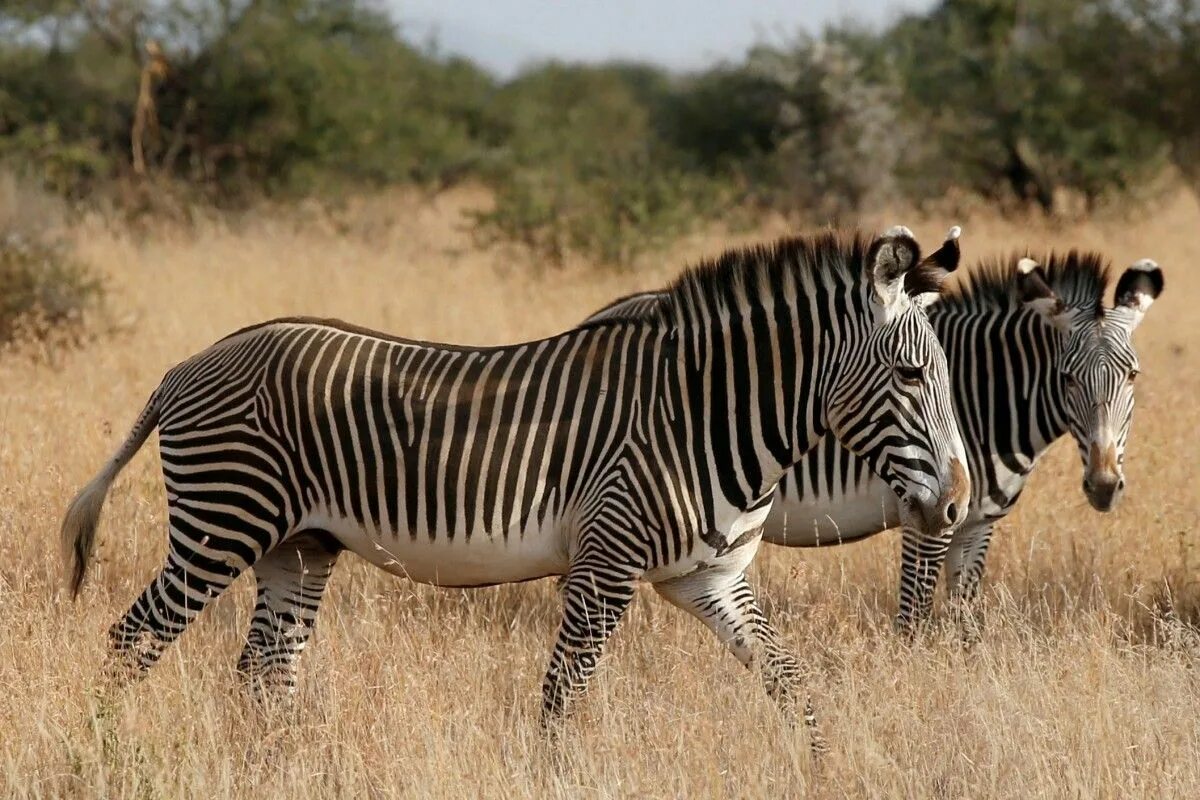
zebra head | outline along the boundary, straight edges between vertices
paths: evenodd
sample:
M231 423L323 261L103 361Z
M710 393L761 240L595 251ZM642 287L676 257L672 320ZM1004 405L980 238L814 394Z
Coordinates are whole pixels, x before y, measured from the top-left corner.
M1084 466L1083 489L1092 507L1103 512L1114 508L1124 490L1123 459L1134 406L1134 384L1139 371L1138 358L1132 344L1132 333L1164 287L1162 270L1149 258L1136 262L1123 273L1117 283L1114 306L1106 310L1102 303L1104 275L1094 282L1091 296L1062 296L1043 267L1027 257L1018 263L1018 288L1022 302L1042 316L1058 334L1061 347L1054 379L1067 427L1076 440Z
M909 230L899 225L871 242L863 268L866 273L857 307L868 311L870 326L867 337L844 337L835 360L837 368L824 377L829 401L817 428L831 429L852 452L865 457L902 500L906 524L928 531L942 531L966 518L970 489L964 450L950 404L945 355L923 309L939 292L943 279L959 265L958 228L952 228L942 248L921 261L917 244ZM646 291L621 297L584 319L581 326L642 319L656 314L669 295L662 291Z
M966 519L970 492L965 453L952 405L946 358L938 338L925 313L925 304L940 291L942 280L959 265L958 227L952 229L941 249L921 261L917 244L908 228L894 227L872 243L866 261L865 301L874 319L866 338L844 339L828 384L825 426L850 450L864 459L900 498L903 522L929 533L942 533Z

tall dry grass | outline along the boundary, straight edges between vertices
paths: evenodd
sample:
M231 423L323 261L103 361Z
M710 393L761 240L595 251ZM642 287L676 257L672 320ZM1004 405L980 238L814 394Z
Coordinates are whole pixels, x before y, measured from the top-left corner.
M244 701L232 671L253 598L245 577L195 624L145 682L115 696L96 689L107 629L153 574L165 552L163 491L154 447L147 447L117 482L104 516L93 578L76 604L63 591L56 528L67 501L117 444L165 368L240 325L285 313L336 316L420 338L486 343L532 338L564 328L620 292L659 285L690 258L732 241L719 235L689 239L672 255L635 272L539 271L471 246L457 213L474 198L449 195L430 205L399 198L353 210L340 224L267 215L232 227L214 222L136 236L94 219L73 232L81 255L104 271L121 325L115 337L48 362L16 351L0 357L0 797L441 797L512 796L1195 797L1200 786L1200 642L1195 627L1200 591L1200 491L1195 468L1200 420L1200 276L1193 264L1200 209L1183 197L1143 221L1091 223L1063 229L989 219L907 221L927 243L962 221L966 259L1025 245L1098 247L1120 266L1149 255L1167 270L1167 290L1136 335L1144 373L1126 469L1130 487L1118 512L1102 516L1086 506L1075 447L1065 441L1048 453L1018 509L997 532L986 581L987 631L983 644L964 652L952 630L936 630L910 647L891 634L898 549L893 535L820 553L761 549L753 579L787 639L810 667L808 682L833 748L818 770L808 759L805 733L786 729L756 683L697 623L644 591L619 629L592 689L559 749L549 750L538 734L539 686L558 612L551 582L464 592L413 586L346 557L325 602L318 632L302 663L302 693L294 707L262 714Z

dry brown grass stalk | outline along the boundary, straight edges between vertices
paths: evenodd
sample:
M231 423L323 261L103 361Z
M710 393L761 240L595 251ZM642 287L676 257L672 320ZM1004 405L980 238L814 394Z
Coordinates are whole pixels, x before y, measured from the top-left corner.
M624 275L571 269L536 272L472 248L457 220L463 200L451 195L429 204L398 204L397 223L365 240L313 225L298 229L267 216L236 229L206 222L187 232L167 228L139 240L97 220L74 232L80 255L106 272L115 313L137 321L131 330L48 362L11 352L0 365L0 797L567 797L685 796L954 797L1195 797L1200 786L1200 530L1200 490L1195 463L1200 423L1200 274L1193 262L1200 209L1187 197L1132 225L1086 223L1061 230L991 219L905 221L931 242L952 222L963 223L965 259L1027 245L1099 248L1120 266L1150 255L1167 270L1167 290L1136 335L1143 369L1127 468L1130 487L1119 511L1104 517L1086 507L1074 445L1060 442L1041 465L1017 511L998 532L986 580L988 627L983 644L964 652L951 629L936 631L910 647L891 634L898 546L893 536L817 553L762 549L753 574L788 640L811 666L810 686L833 748L818 774L808 760L804 731L787 731L757 685L699 624L644 591L622 626L557 760L537 735L538 688L558 611L552 582L467 592L414 587L349 558L336 575L315 640L302 661L302 695L295 707L260 714L240 695L232 670L253 597L245 578L193 626L147 681L119 695L98 688L106 631L160 564L165 545L163 491L155 455L141 454L114 486L99 534L98 567L77 604L67 599L57 547L57 523L71 495L111 452L166 367L241 325L284 313L336 316L421 338L487 343L536 337L564 328L618 293L660 284L689 258L728 244L726 236L695 237L658 263Z

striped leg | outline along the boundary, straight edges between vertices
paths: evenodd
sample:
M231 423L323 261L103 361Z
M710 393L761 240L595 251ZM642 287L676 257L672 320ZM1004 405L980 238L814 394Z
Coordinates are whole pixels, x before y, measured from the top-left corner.
M936 583L951 540L951 533L938 537L925 535L905 525L902 536L901 573L899 611L895 623L896 630L904 635L912 635L917 627L927 621L930 615Z
M981 582L985 569L986 557L995 523L991 520L982 520L977 522L969 522L956 532L946 563L948 586L953 599L969 605L977 601Z
M327 534L306 532L288 539L254 565L258 590L256 603L245 645L238 662L238 669L256 694L287 695L295 692L298 660L313 631L321 599L336 563L340 546Z
M256 560L260 551L240 537L235 541L238 546L228 548L214 543L215 535L204 532L214 527L212 520L201 520L202 512L194 508L173 505L169 511L170 528L168 557L164 566L121 619L110 628L109 634L111 649L109 672L119 681L139 677L155 664L165 650L200 612Z
M563 717L571 700L583 692L596 667L604 646L633 598L637 574L627 567L575 563L562 585L563 615L548 670L543 683L543 723L548 724Z
M955 534L946 561L947 581L954 610L959 622L964 640L969 644L977 642L981 635L982 619L977 610L979 590L986 563L986 557L995 523L993 519L966 522Z
M767 692L779 705L789 722L795 720L797 703L803 698L804 718L810 732L813 751L822 751L825 745L818 729L810 698L802 691L800 666L795 656L782 645L778 632L766 619L744 574L714 569L654 584L656 590L666 599L704 622L746 667L759 669Z

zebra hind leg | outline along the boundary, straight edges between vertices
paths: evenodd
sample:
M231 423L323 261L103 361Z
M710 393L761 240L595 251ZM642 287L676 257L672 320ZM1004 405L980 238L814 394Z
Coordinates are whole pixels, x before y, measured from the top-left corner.
M257 583L257 600L244 647L238 661L238 671L256 698L285 697L295 693L298 660L314 629L320 602L335 566L341 545L325 532L302 532L286 540L255 564L253 568Z
M563 719L569 710L569 704L582 693L595 670L604 646L633 598L636 575L623 568L590 568L581 564L574 564L562 585L563 614L543 686L542 721L551 733L555 733L553 726Z
M197 525L196 511L172 507L170 514L169 550L165 564L127 611L109 630L110 657L106 672L119 685L141 676L156 663L166 649L204 608L224 591L257 557L259 549L249 547L243 539L227 540L232 546L222 549L225 545L213 543L214 535L203 532L211 528L209 524Z
M801 668L796 658L782 643L779 633L768 621L743 573L734 574L718 570L710 570L654 584L656 591L666 599L704 622L744 666L758 670L768 694L778 704L788 724L794 724L799 706L803 705L803 717L809 732L812 751L818 755L828 748L819 730L811 699L801 687Z

